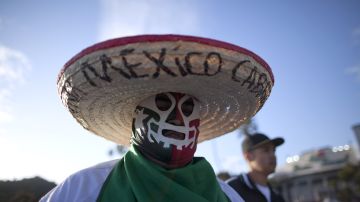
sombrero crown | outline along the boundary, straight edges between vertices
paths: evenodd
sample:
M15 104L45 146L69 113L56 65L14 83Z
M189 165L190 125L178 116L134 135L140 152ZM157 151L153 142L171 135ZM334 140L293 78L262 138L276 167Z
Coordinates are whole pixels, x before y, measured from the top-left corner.
M68 109L76 120L86 129L98 135L122 145L128 145L131 134L132 121L135 108L141 101L149 96L163 92L178 92L188 94L197 98L201 102L200 112L201 116L199 142L225 134L237 128L245 121L253 116L263 105L270 93L274 82L273 75L267 63L257 55L246 49L227 43L215 40L190 36L172 35L141 35L114 39L99 43L85 49L65 64L59 75L57 86L63 103Z

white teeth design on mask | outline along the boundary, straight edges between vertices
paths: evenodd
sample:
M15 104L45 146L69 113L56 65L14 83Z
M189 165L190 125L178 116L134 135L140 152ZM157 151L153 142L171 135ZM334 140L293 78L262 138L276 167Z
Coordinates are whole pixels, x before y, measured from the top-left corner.
M159 110L156 106L155 101L155 96L149 98L140 104L139 106L146 108L160 115L160 120L158 121L152 118L146 123L146 127L143 122L150 115L144 114L144 109L138 110L135 120L135 128L140 135L147 138L149 142L154 143L154 142L158 143L158 144L162 142L164 148L168 148L172 145L176 146L177 150L181 150L185 147L193 148L195 146L196 136L198 130L197 126L189 126L190 122L194 120L199 119L199 105L198 101L194 100L194 105L192 114L188 116L184 116L183 111L179 110L183 119L184 126L179 126L171 124L166 122L167 118L175 107L181 106L190 96L186 95L181 98L178 103L178 106L176 106L176 99L169 93L165 93L171 101L171 106L168 110L164 111ZM185 135L184 139L177 139L169 137L163 136L162 133L163 130L170 130L181 133ZM151 130L151 124L158 126L157 132ZM147 128L147 134L143 134L144 128ZM191 132L194 134L193 137L189 138Z
M148 140L153 143L155 139L156 143L162 143L164 144L164 148L169 148L171 144L172 145L176 146L178 150L182 150L184 146L185 147L191 146L190 147L190 148L194 148L196 137L195 133L196 135L197 130L195 126L191 127L192 128L187 128L180 126L176 126L169 124L165 123L163 129L168 129L180 132L185 134L185 138L184 140L180 140L163 136L161 133L162 129L159 128L158 132L157 133L151 130L150 126L153 124L158 125L158 122L151 118L148 122L147 125L148 130L147 135ZM142 125L142 121L149 116L145 114L144 115L143 110L139 110L135 122L136 129L139 134L141 134L141 128L137 126ZM192 131L194 134L192 138L189 138L189 135Z

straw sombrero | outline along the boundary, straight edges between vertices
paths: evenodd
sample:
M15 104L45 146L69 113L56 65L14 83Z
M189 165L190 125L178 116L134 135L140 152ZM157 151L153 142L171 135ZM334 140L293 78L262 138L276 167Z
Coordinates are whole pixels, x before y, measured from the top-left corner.
M163 92L177 92L189 94L197 98L201 104L200 112L201 116L199 142L213 138L235 130L245 121L255 115L262 106L270 94L274 81L273 74L268 64L253 52L232 44L210 39L190 36L172 35L142 35L113 39L90 46L82 51L65 64L59 75L57 85L63 103L68 109L76 120L86 129L118 144L129 145L132 121L135 108L141 101L149 96Z

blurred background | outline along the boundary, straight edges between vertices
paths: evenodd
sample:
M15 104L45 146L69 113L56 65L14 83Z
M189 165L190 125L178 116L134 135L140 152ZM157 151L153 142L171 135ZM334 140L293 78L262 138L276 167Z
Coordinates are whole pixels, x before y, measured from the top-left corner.
M262 132L271 137L282 136L287 142L277 149L278 171L273 177L273 182L289 201L320 201L326 198L342 201L359 193L360 175L358 171L360 132L360 1L354 0L340 1L336 0L300 1L242 1L180 0L176 1L148 0L127 1L123 0L36 1L0 0L0 199L21 197L36 198L71 174L79 170L113 158L120 158L125 149L92 134L82 128L62 105L57 93L56 80L60 69L73 56L90 45L111 38L142 34L185 34L211 38L235 44L248 49L261 56L272 68L275 78L275 85L267 102L248 126L250 130ZM215 171L225 178L247 171L240 147L245 127L213 140L198 145L197 156L205 156L212 165ZM38 183L45 187L37 190L19 192L21 186L27 188L26 184Z

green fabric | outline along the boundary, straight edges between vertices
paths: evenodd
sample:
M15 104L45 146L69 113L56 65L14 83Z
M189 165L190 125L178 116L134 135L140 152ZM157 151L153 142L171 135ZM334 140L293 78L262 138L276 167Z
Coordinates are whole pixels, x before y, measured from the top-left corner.
M149 202L153 201L160 202L197 202L214 201L218 202L229 201L221 189L218 183L213 170L209 163L203 158L199 157L195 157L192 163L182 168L167 170L146 159L135 149L132 146L129 151L117 164L111 172L104 184L97 200L99 202L105 202L122 201L131 202L135 201L144 202Z

